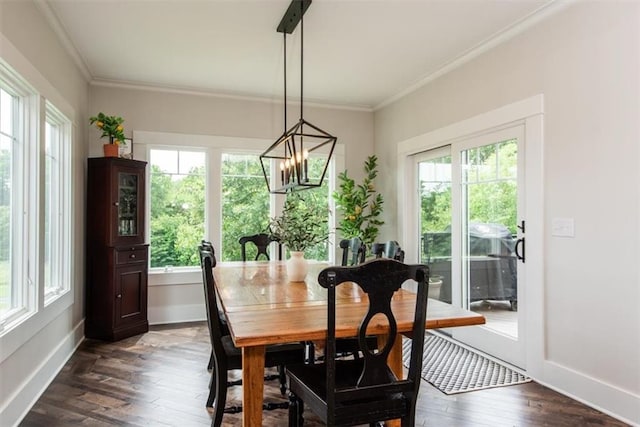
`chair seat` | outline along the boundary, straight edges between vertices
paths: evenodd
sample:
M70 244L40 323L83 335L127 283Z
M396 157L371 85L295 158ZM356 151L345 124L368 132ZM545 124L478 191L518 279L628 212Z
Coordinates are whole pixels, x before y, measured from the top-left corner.
M290 364L290 363L297 364L304 361L305 347L302 343L293 343L287 344L270 345L266 347L265 358L265 367L271 367ZM228 359L227 364L227 369L242 369L241 349L236 347L233 343L231 336L227 335L222 337L222 343Z
M375 397L375 399L370 397L359 401L355 400L336 402L335 415L335 425L350 425L363 424L364 413L370 422L381 421L402 417L406 411L409 404L408 399L401 393L386 393ZM286 366L286 372L290 381L289 388L325 422L327 422L326 405L327 392L326 385L326 367L322 364L309 365L298 364ZM355 387L362 371L364 359L357 360L336 360L336 371L335 382L337 390Z

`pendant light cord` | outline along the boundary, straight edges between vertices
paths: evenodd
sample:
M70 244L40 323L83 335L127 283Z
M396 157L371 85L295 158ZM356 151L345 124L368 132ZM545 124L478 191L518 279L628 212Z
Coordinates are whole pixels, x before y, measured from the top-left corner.
M303 115L303 57L304 35L304 20L303 7L303 3L301 0L300 5L300 12L301 16L300 20L301 30L301 39L300 58L301 56L300 65L300 118L302 121Z
M284 129L283 133L287 133L287 70L287 60L286 37L286 31L283 32L284 40Z

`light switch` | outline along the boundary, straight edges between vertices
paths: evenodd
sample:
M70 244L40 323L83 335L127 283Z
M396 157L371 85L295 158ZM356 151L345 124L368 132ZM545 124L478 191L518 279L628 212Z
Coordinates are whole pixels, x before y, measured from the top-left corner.
M574 237L574 218L553 218L552 221L552 236L565 237Z

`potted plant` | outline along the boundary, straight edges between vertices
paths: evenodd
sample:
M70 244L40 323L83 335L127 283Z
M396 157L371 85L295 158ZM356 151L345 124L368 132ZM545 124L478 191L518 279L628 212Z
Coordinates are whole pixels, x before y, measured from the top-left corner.
M270 233L283 244L287 247L290 253L290 258L287 262L287 273L291 282L303 282L307 272L307 262L304 258L304 251L309 248L328 239L327 223L328 219L328 211L326 204L310 202L306 197L313 197L311 192L307 189L307 194L291 193L287 196L281 215L272 219L269 225Z
M333 197L336 202L337 209L342 212L342 217L339 222L338 228L343 238L348 239L358 236L369 248L375 241L379 232L379 227L385 223L379 218L383 210L382 206L384 201L382 195L376 192L375 185L375 179L377 175L377 156L373 155L367 158L364 164L365 177L362 184L356 185L355 181L349 177L346 170L339 174L338 178L340 182L339 189L333 193Z
M108 137L109 139L109 143L103 145L104 153L105 157L118 157L118 145L125 140L123 122L125 121L121 117L115 116L108 116L101 112L96 116L89 117L90 124L95 124L97 128L101 130L102 132L101 138Z

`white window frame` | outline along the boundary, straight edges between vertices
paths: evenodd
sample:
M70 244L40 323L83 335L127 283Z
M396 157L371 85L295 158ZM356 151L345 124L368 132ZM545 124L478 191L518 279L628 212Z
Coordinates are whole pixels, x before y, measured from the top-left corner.
M71 224L70 220L72 211L71 196L71 148L72 144L71 121L49 101L45 101L45 122L49 123L55 130L56 145L54 154L58 156L58 166L53 169L57 186L55 217L52 225L51 265L52 263L51 278L53 285L45 283L43 264L41 277L44 306L47 306L61 296L70 291L71 275ZM42 171L41 176L42 194L41 198L42 214L42 232L38 236L44 236L44 223L45 219L44 204L45 193L48 189L44 183L44 174L46 150L44 132L41 141L41 159ZM42 238L42 261L45 261L44 251L45 239Z
M145 152L147 161L150 166L150 154L151 150L160 150L184 152L199 152L204 153L205 157L205 215L204 232L207 233L209 221L208 201L208 178L210 166L208 160L208 154L206 149L202 147L169 145L147 145ZM145 197L146 201L145 214L147 219L146 224L145 235L150 242L151 236L151 167L147 167L146 187L146 192ZM149 273L154 274L160 273L183 272L192 272L195 270L199 272L199 267L191 266L155 267L151 268L150 263L151 263L150 254L153 249L149 247Z
M37 309L36 275L37 269L37 254L36 247L18 243L32 241L36 212L34 205L35 195L34 183L26 179L25 171L37 170L37 160L36 155L38 136L39 97L36 91L7 65L0 62L0 79L4 90L17 99L13 105L14 139L12 150L12 189L11 213L12 217L11 236L11 273L12 299L15 306L0 318L0 335L13 328Z
M19 122L20 132L19 137L25 144L15 165L20 174L19 185L23 196L14 202L19 209L19 223L12 224L13 231L20 244L18 268L13 278L17 278L22 292L22 307L16 312L4 317L0 325L0 364L71 306L74 302L75 256L68 255L68 277L64 280L67 291L44 303L41 235L42 223L41 183L42 151L46 101L50 102L69 120L67 149L72 153L74 144L76 116L75 111L65 99L13 45L10 41L0 34L0 44L2 52L0 59L0 78L5 88L10 88L9 92L20 98L18 111L22 117ZM75 208L71 200L76 198L75 183L71 178L76 176L76 169L70 153L69 164L64 166L69 177L67 190L69 211L64 214L68 225L75 224ZM68 226L66 246L69 254L76 254L74 230Z
M215 247L220 247L222 242L221 229L221 204L222 178L220 167L223 153L244 154L260 154L274 141L263 139L199 135L141 131L134 131L134 139L137 147L145 147L136 152L136 159L148 162L150 149L206 150L206 167L207 173L205 187L206 191L205 204L205 238L211 241ZM186 267L167 271L163 268L149 269L149 286L186 284L201 282L201 273L199 267ZM329 191L330 196L335 190L337 175L336 170L344 170L344 146L337 143L332 157L330 174ZM329 251L330 262L334 262L337 252L335 238L335 215L330 215L329 222L329 237L334 249ZM282 207L285 196L272 194L270 203L271 209L270 215L275 216ZM277 174L279 170L274 163L271 169L273 183L278 178ZM149 219L150 213L150 195L146 202L146 214ZM147 167L147 195L150 191L150 174ZM150 221L146 221L146 235L148 240L150 235ZM330 212L335 212L335 205L332 197L330 197Z

